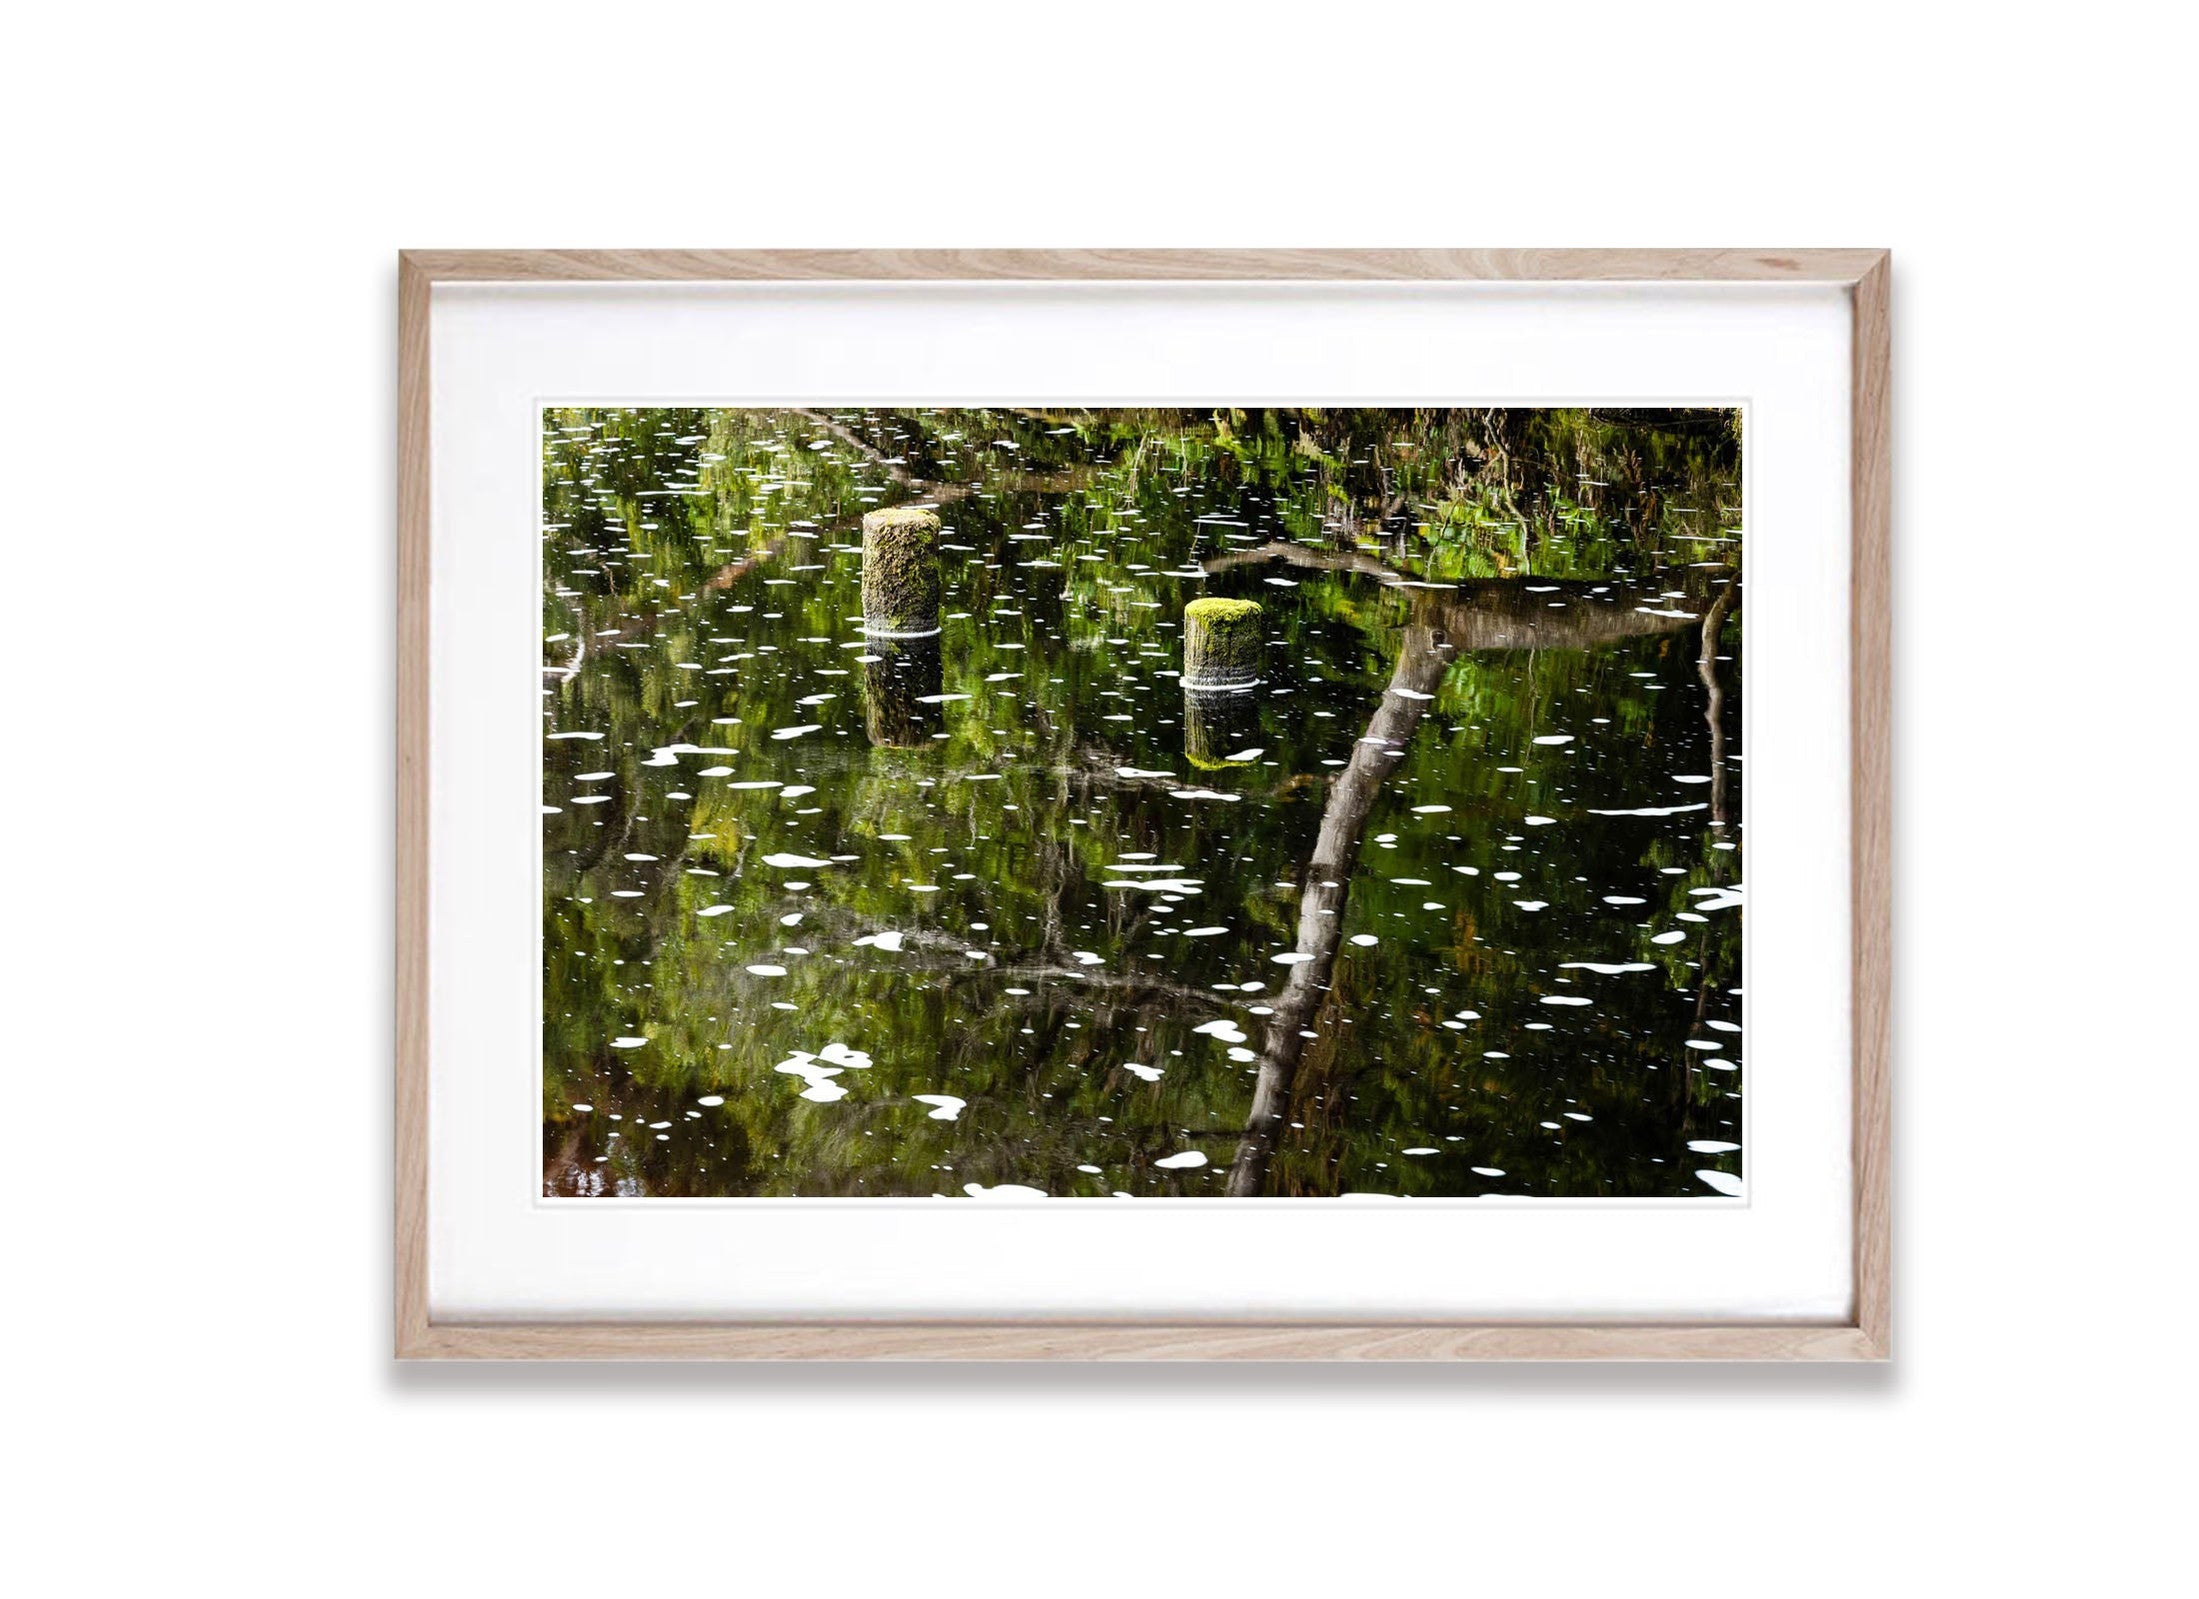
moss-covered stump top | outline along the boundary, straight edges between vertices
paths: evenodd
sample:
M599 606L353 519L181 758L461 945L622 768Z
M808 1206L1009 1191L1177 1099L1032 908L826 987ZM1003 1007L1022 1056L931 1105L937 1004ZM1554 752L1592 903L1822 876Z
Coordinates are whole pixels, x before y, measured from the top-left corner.
M866 631L915 634L937 629L941 590L937 545L940 522L936 513L912 506L898 506L867 512L862 519L863 538L862 597Z
M1208 597L1193 601L1186 607L1183 681L1187 687L1247 686L1257 677L1262 649L1262 608L1254 601Z
M879 509L865 513L861 521L866 538L876 533L901 530L911 533L936 534L940 528L940 520L935 512L920 507L904 505Z
M1262 608L1256 601L1215 597L1203 597L1192 601L1187 605L1185 613L1187 619L1218 627L1226 627L1256 619L1260 616Z

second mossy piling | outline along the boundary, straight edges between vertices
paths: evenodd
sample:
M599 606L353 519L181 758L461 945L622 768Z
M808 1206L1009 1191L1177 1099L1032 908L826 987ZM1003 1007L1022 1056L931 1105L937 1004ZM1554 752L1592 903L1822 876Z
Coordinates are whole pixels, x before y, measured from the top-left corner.
M941 522L934 512L911 506L896 506L868 512L862 518L863 545L861 586L864 633L885 638L919 638L940 632L941 577L938 538Z
M1254 601L1209 597L1193 601L1185 608L1182 687L1197 692L1230 692L1250 689L1258 682L1263 645L1262 607Z

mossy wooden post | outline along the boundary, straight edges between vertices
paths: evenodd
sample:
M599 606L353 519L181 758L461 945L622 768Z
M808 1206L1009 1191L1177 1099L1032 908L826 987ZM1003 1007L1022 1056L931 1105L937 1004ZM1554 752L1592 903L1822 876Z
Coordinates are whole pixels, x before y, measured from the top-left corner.
M941 581L938 550L939 517L933 512L909 505L870 511L862 517L863 544L861 590L865 634L889 638L924 638L940 631Z
M1200 692L1249 690L1258 680L1263 644L1261 606L1253 601L1209 597L1192 601L1185 609L1184 663L1180 680L1185 689Z

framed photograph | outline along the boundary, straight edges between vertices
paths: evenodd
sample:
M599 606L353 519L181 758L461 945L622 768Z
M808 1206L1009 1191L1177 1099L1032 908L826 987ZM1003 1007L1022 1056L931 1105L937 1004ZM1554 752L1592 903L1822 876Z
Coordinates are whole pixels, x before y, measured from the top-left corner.
M1888 257L1881 251L411 252L401 256L396 1346L403 1358L1884 1359L1888 1350Z

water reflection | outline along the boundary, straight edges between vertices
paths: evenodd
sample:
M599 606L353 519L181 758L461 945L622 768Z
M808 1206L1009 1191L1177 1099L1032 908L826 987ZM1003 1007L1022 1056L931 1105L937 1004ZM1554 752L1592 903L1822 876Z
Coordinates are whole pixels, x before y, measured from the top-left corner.
M861 660L863 666L866 735L873 745L914 748L940 735L944 727L943 657L938 637L903 640L873 638Z
M1739 443L1724 413L553 410L545 415L545 1191L555 1194L1705 1195L1731 1188L1741 1170ZM937 512L939 636L891 641L864 634L863 516L896 505ZM1202 595L1259 602L1259 688L1215 695L1182 686L1185 606Z

